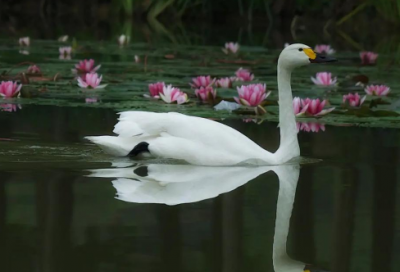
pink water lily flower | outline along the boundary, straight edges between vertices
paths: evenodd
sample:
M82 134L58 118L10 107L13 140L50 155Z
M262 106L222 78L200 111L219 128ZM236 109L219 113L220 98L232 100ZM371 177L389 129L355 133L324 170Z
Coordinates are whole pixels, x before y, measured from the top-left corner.
M329 45L319 44L321 45L316 45L314 51L321 54L331 55L335 53L335 50Z
M325 131L325 125L323 124L318 123L314 122L298 122L296 123L297 127L297 131L314 132Z
M226 88L231 88L232 86L232 82L231 78L227 77L225 78L221 78L217 80L216 80L215 84L217 87Z
M71 59L71 57L72 47L70 46L66 46L64 47L60 47L59 50L59 59L69 59L67 60Z
M364 65L368 65L375 64L377 59L379 55L376 53L368 51L364 51L360 52L361 63Z
M102 65L99 65L95 66L95 62L93 59L85 60L87 59L80 61L79 62L79 63L75 65L75 69L72 69L72 72L75 74L89 73L97 71L101 66Z
M96 73L88 73L83 75L77 79L79 87L84 88L88 88L97 89L104 88L108 85L106 84L100 85L100 84L102 80L102 76L100 76Z
M302 108L303 108L307 107L306 114L313 116L322 116L327 114L334 110L335 108L324 109L325 106L327 102L327 100L323 100L321 101L318 99L311 99L307 98L301 100Z
M259 105L269 96L270 92L266 93L266 84L251 84L249 85L244 85L240 87L237 87L237 92L238 90L239 97L234 97L235 101L239 104L246 106L256 107Z
M149 84L148 87L150 94L150 96L146 95L145 96L145 97L149 97L157 99L160 99L160 94L163 93L163 90L165 86L165 83L163 82L156 82L158 83Z
M29 46L30 44L30 38L28 37L23 37L19 38L19 45L22 46Z
M315 78L313 77L311 77L311 81L312 80L314 84L322 86L328 86L335 85L337 81L337 78L332 78L332 74L328 72L321 72L317 73Z
M125 35L120 35L118 38L118 43L120 46L124 46L128 44L130 39L130 37Z
M232 42L229 42L225 43L225 48L222 49L222 51L226 54L233 53L231 54L236 54L238 51L240 47L241 46L237 43Z
M299 97L295 97L293 100L293 109L296 116L301 116L305 114L308 108L308 105L305 105L305 107L302 106L301 99Z
M350 93L346 95L343 95L343 102L345 105L346 101L350 106L355 107L360 107L362 105L366 98L366 96L365 96L361 98L360 97L358 93L353 94L351 93Z
M389 87L385 85L368 85L367 87L366 85L365 91L368 95L381 96L387 96L390 91L390 87Z
M11 98L19 96L22 85L23 84L19 84L18 86L17 82L9 81L2 81L0 84L0 96L7 98Z
M197 76L199 77L192 78L193 83L189 83L193 89L194 88L207 87L213 85L216 79L213 79L209 76Z
M0 104L0 110L3 111L10 112L14 112L18 110L18 109L22 109L21 105L17 104Z
M27 73L32 74L41 74L41 70L40 69L37 65L32 65L27 68Z
M239 81L252 81L254 79L254 75L248 70L247 69L239 68L236 72L236 79Z
M172 85L171 85L164 86L163 91L163 92L159 94L161 98L164 102L169 103L177 102L177 104L182 104L188 102L189 100L186 93L182 92L179 88L172 87Z
M217 92L217 91L210 86L206 87L201 87L195 90L195 94L199 99L203 101L207 101L211 98L212 100L216 98Z
M59 42L67 42L67 41L69 37L68 35L62 35L64 36L60 36L58 39Z

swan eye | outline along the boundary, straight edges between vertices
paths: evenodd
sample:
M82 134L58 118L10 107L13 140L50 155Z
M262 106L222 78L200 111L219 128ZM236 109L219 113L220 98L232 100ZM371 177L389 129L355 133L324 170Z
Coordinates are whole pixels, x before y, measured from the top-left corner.
M301 51L299 52L303 51L303 48L299 48L298 51Z

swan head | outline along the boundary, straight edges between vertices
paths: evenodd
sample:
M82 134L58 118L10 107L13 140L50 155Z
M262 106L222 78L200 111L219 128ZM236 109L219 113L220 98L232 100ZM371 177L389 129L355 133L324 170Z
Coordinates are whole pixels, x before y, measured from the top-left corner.
M326 55L317 53L312 49L308 46L304 44L296 43L297 44L292 44L286 47L281 53L279 57L278 64L286 68L292 69L310 64L311 63L324 63L336 61L336 59Z

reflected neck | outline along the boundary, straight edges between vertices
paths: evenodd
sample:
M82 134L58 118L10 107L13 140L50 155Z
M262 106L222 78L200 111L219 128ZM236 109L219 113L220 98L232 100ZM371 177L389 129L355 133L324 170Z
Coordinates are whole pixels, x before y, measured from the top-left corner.
M297 130L295 116L293 108L293 100L291 86L291 74L292 70L283 66L282 66L281 62L278 62L278 68L277 75L278 79L279 105L279 111L280 141L280 146L277 152L281 154L282 158L281 159L282 162L289 160L292 158L300 155L300 151L297 138Z
M291 259L287 254L287 240L289 232L290 223L298 180L299 176L299 166L280 166L275 171L279 179L279 189L276 214L275 227L273 246L273 260L274 270L277 272L303 271L305 264L301 262Z
M280 257L287 257L287 252L286 247L287 239L289 231L290 221L291 216L295 197L295 193L297 184L297 181L285 180L280 179L279 184L279 189L276 214L275 227L274 239L273 248L273 253L275 258Z

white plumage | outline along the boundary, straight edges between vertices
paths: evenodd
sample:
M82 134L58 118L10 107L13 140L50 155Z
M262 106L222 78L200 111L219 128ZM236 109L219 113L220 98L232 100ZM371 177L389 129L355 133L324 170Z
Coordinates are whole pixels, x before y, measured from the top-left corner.
M191 164L200 165L234 165L252 159L253 162L258 161L262 162L266 158L273 160L272 154L263 149L245 136L239 132L223 124L210 120L202 118L189 116L177 113L128 112L122 112L113 132L119 135L117 136L86 137L88 139L97 144L109 153L118 156L126 156L138 144L142 142L148 142L150 154L155 157L183 160Z

